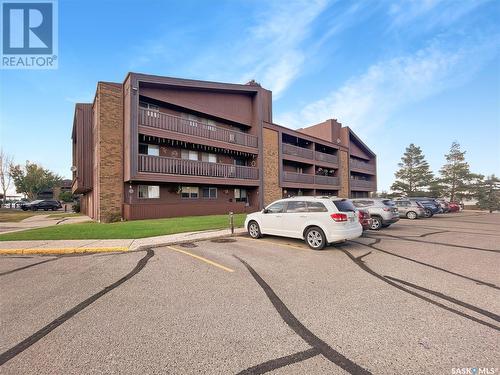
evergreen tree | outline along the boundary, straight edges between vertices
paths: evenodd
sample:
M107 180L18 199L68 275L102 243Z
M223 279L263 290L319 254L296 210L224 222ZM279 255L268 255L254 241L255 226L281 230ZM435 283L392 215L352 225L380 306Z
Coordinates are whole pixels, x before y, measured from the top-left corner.
M391 187L393 191L405 194L408 196L413 196L421 194L422 190L428 187L431 183L433 179L433 175L425 158L420 147L416 146L412 142L406 149L400 163L398 163L399 169L395 174L396 180Z
M451 147L449 153L445 155L446 161L440 171L441 177L439 181L443 188L443 193L453 201L472 195L473 186L472 185L473 180L478 178L479 176L470 172L469 164L465 160L465 155L466 151L462 151L459 144L457 142L453 142Z
M495 176L496 175L492 175L480 184L475 195L478 201L477 206L482 209L488 210L490 213L497 210L500 210L500 179Z

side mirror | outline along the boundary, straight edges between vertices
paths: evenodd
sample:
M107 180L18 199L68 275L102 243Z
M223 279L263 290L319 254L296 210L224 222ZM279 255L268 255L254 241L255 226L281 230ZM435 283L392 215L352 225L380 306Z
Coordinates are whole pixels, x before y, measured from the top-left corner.
M270 212L268 209L263 209L262 213L266 214Z

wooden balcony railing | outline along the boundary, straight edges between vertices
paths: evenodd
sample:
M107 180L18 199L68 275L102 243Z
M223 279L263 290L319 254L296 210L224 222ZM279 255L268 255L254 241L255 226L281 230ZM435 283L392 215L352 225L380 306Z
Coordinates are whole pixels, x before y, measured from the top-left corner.
M139 171L144 172L179 175L188 175L206 177L226 178L245 179L257 180L259 177L259 172L257 168L227 164L223 164L166 157L146 155L139 155Z
M330 163L334 164L338 164L338 157L335 155L333 155L317 151L315 153L315 158L317 161L321 161Z
M315 183L315 184L326 185L330 185L339 186L339 179L338 177L326 176L317 175L314 177Z
M314 175L308 174L289 172L284 171L283 177L284 181L297 183L301 183L314 184Z
M355 188L370 189L375 190L375 182L370 180L350 179L351 188Z
M308 159L313 159L313 150L308 149L301 147L300 147L285 143L283 143L282 146L282 152L285 154L289 155L296 156Z
M219 126L206 124L199 122L190 120L176 116L163 113L146 109L139 109L139 125L147 126L179 133L186 134L203 138L241 145L256 148L258 147L258 139L256 136L239 131L226 129Z
M372 172L375 172L375 168L376 169L374 164L369 164L369 163L351 159L350 162L350 167L353 168L360 169Z

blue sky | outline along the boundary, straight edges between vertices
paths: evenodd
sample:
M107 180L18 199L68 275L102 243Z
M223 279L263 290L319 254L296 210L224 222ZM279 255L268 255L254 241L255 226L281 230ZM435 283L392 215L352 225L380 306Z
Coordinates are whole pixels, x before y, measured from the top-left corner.
M500 1L447 1L429 0L407 1L206 1L60 0L59 5L59 70L0 71L1 144L3 149L14 156L17 162L36 161L64 176L70 177L71 155L71 131L74 103L92 101L97 80L122 82L127 72L132 71L171 76L240 83L254 79L273 92L274 122L297 129L332 117L352 128L378 155L379 190L389 189L398 162L406 146L412 142L421 146L434 172L438 171L453 140L461 143L473 171L485 174L500 172Z

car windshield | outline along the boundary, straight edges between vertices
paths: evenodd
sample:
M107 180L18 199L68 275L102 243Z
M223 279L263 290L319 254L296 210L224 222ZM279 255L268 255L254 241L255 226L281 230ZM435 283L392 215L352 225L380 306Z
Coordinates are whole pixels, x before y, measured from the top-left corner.
M388 200L384 200L381 202L385 205L390 206L394 206L395 204L392 200L386 199Z
M355 212L356 210L355 206L353 204L350 200L344 199L342 200L334 200L333 202L337 208L340 212Z

